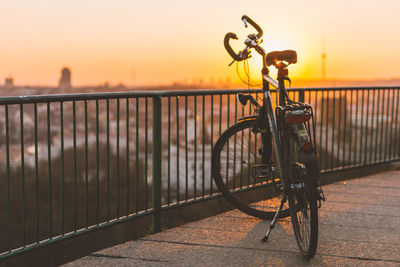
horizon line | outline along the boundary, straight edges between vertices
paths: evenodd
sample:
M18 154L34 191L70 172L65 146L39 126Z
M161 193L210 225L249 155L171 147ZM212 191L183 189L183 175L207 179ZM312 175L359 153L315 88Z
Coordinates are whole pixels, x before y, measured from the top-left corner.
M160 87L183 86L199 86L224 84L235 85L244 84L240 81L221 82L223 83L205 81L201 83L194 83L179 81L172 81L168 83L158 84L145 84L147 83L137 85L126 83L121 82L115 83L108 83L108 86L104 83L100 84L80 84L71 86L72 89L85 88L112 88L121 87L130 88L134 88L153 87L151 88ZM382 78L362 79L340 78L328 78L324 79L318 78L294 78L292 82L296 83L297 82L364 82L393 81L400 80L400 77L393 77L391 78ZM32 87L41 88L59 88L56 84L52 85L48 84L14 84L13 88L17 87L34 88ZM6 84L0 84L0 87L4 88ZM9 78L9 76L6 77Z

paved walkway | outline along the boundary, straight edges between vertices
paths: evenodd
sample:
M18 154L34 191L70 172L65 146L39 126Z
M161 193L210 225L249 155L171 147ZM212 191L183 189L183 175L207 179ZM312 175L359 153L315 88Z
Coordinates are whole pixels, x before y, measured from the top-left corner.
M400 266L400 171L391 171L358 179L335 183L324 187L325 194L328 199L320 210L319 244L316 256L310 261L304 260L299 253L290 223L286 220L277 224L267 243L259 242L266 230L268 222L250 217L236 210L188 224L117 246L96 252L66 265L67 266L226 266L265 266L269 265L284 266L352 266L356 265L369 266Z

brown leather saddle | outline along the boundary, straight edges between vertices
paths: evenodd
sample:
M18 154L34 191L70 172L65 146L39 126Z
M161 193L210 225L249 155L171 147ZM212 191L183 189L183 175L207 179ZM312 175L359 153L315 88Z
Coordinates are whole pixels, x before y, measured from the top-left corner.
M288 63L292 64L297 63L297 55L296 51L292 50L285 50L283 51L274 51L267 54L266 58L266 62L268 66L277 64L276 63L276 62L281 61L285 61Z

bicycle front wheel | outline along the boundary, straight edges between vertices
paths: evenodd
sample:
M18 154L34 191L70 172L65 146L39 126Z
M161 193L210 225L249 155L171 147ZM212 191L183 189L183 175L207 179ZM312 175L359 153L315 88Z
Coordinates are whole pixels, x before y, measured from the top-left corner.
M297 176L297 181L303 181L293 185L293 187L288 197L293 228L297 243L301 253L307 259L312 258L316 253L318 238L318 219L317 196L317 190L315 184L312 179L316 178L312 176L317 174L318 170L315 164L309 163L307 165L297 165L294 176Z
M279 207L282 196L280 178L276 177L273 170L274 166L274 160L269 159L267 163L265 154L271 156L271 151L264 151L267 149L271 149L271 145L265 146L264 142L271 142L270 138L266 140L265 129L261 129L257 124L257 118L242 121L234 125L225 131L218 140L214 147L212 157L212 175L215 182L220 191L227 200L234 206L243 212L253 216L265 219L272 219ZM285 204L281 217L286 217L290 215L288 204Z

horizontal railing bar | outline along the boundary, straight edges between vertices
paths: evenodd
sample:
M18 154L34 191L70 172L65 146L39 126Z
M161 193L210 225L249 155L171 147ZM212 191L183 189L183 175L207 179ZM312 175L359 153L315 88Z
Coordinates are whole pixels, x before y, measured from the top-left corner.
M287 88L288 91L334 91L353 90L362 90L360 89L369 90L375 90L377 89L382 90L395 89L399 89L399 86L356 86L332 87L320 87L316 86L316 87L293 88ZM275 90L270 90L273 91L277 91Z
M175 96L211 95L245 93L253 93L262 92L262 89L225 89L221 90L213 89L200 89L198 90L185 90L163 91L143 91L121 92L97 93L62 94L38 95L17 96L9 97L0 97L0 105L11 104L45 103L50 102L84 101L85 100L103 100L108 99L131 98L136 98L153 97L158 95L162 97ZM367 87L357 86L359 87L330 87L322 88L318 87L298 88L289 88L288 91L325 91L348 90L364 89L365 90L374 90L378 89L382 90L395 89L399 89L399 86ZM271 89L270 92L275 92L275 89Z
M251 90L247 89L235 89L213 90L208 90L200 89L202 90L178 91L145 91L123 92L97 93L64 94L44 95L29 95L25 96L5 97L0 97L0 105L9 104L20 104L37 103L77 101L92 100L118 99L119 98L140 98L153 97L158 95L162 97L175 96L183 96L206 95L229 94L240 93L261 92L261 89L255 89Z

